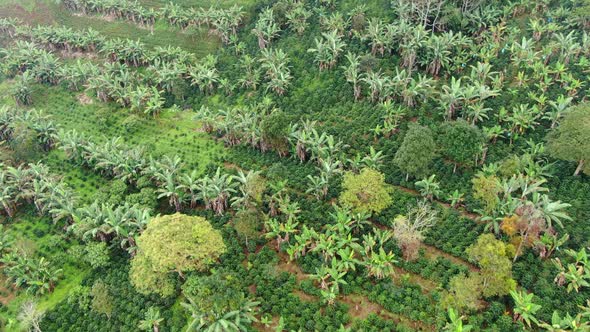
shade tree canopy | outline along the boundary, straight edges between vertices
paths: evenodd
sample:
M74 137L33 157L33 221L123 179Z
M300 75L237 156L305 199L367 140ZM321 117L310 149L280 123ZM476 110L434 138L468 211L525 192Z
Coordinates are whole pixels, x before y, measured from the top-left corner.
M434 140L432 131L429 128L411 123L409 127L402 144L395 154L393 161L394 165L398 167L403 172L408 176L421 177L427 175L431 163L436 155L437 148Z
M358 175L351 172L345 173L342 185L343 190L340 196L339 200L342 205L349 207L355 212L374 213L379 213L393 203L390 194L390 188L385 182L384 175L378 171L368 168L364 168Z
M443 123L440 127L439 132L438 141L441 148L441 152L442 156L454 165L454 172L458 166L470 167L475 165L476 156L481 152L485 137L481 129L474 125L469 124L463 120L457 120Z
M146 229L137 239L138 254L131 261L130 279L133 285L142 293L148 293L157 292L164 296L172 294L174 289L171 273L175 272L182 277L186 272L195 271L204 271L212 264L225 252L226 248L220 232L214 229L207 220L201 217L191 216L175 213L177 214L155 217L149 222Z
M566 114L559 126L550 133L547 138L548 144L548 150L551 156L558 159L569 161L578 163L574 175L578 175L581 171L590 176L590 103L583 103L572 108L570 112Z

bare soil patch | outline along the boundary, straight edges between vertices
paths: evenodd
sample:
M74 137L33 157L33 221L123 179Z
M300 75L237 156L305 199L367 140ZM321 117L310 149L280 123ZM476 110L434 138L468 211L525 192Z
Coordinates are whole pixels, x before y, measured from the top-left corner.
M16 4L9 4L1 8L0 13L0 17L4 18L7 17L15 17L21 19L22 21L29 22L32 24L48 25L54 22L54 18L52 14L47 5L41 2L37 2L34 9L30 12L20 5Z
M412 320L406 317L389 312L380 305L372 302L364 295L353 294L340 297L339 300L349 306L349 315L356 319L364 320L371 314L376 314L382 318L394 321L399 324L402 324L415 330L416 331L436 331L435 327L421 322Z
M6 277L2 275L0 278L0 303L5 306L9 304L16 296L16 294L17 290L12 287L7 281Z
M81 93L77 95L77 97L78 101L83 105L89 105L94 103L93 99L84 93Z
M301 282L307 278L306 274L295 264L297 263L290 263L282 261L277 265L277 269L281 272L286 272L294 275L297 281L297 282Z

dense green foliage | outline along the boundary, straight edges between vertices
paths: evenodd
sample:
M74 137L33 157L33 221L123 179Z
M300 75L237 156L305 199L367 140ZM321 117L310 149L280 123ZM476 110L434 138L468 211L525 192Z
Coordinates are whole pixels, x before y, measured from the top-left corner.
M0 290L0 320L5 330L82 331L249 331L253 330L300 331L586 331L590 326L590 265L588 261L590 202L590 120L586 84L590 70L589 1L370 0L362 2L346 0L287 0L193 1L26 0L22 2L0 1L0 219L0 270L8 285Z
M207 266L212 264L226 250L222 238L218 231L214 230L206 220L200 217L185 216L181 214L172 215L157 217L150 220L146 228L137 239L137 253L131 261L130 278L133 285L142 293L151 293L156 292L164 296L171 296L174 291L174 284L170 279L169 272L174 271L181 275L187 272L205 270Z

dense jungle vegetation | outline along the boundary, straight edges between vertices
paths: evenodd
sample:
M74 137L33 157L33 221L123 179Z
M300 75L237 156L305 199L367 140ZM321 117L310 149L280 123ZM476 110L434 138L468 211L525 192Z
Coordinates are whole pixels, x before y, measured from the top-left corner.
M590 102L587 97L590 68L590 0L175 0L0 0L0 330L6 331L236 331L590 331Z

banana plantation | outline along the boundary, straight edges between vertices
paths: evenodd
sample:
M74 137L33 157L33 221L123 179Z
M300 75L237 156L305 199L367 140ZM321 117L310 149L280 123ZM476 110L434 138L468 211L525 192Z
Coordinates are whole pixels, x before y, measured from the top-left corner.
M590 100L590 0L216 0L0 0L0 331L208 331L212 332L265 331L453 331L556 331L590 332Z

